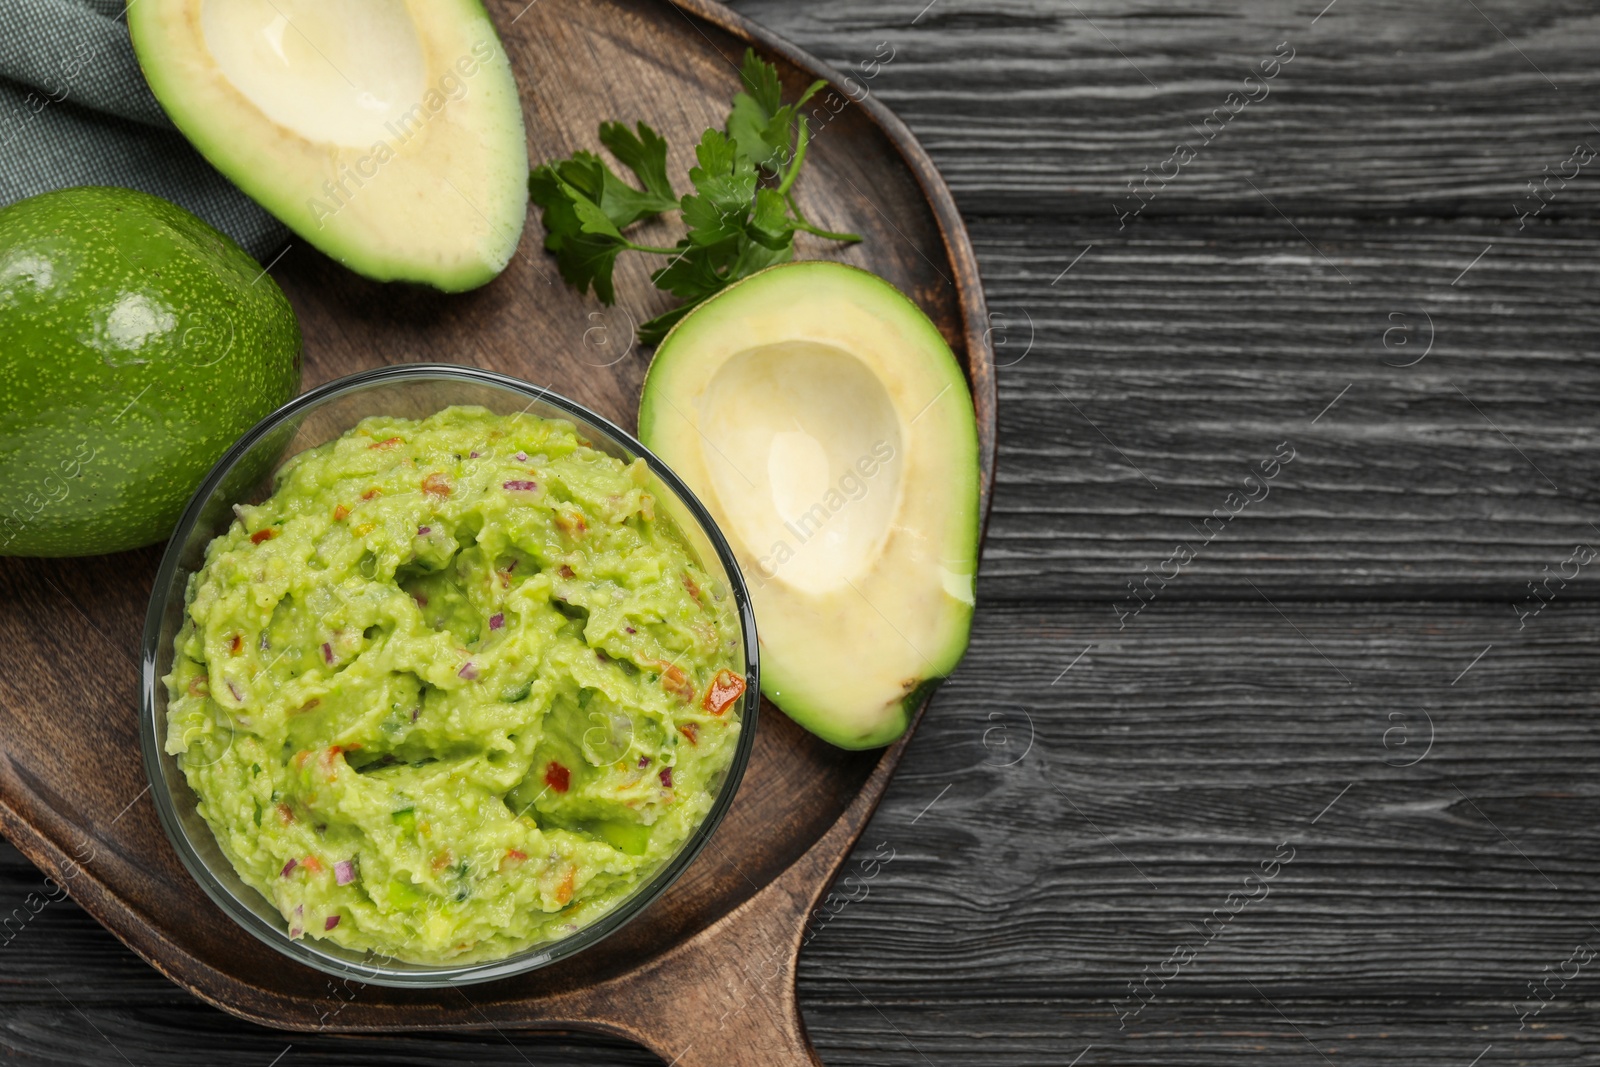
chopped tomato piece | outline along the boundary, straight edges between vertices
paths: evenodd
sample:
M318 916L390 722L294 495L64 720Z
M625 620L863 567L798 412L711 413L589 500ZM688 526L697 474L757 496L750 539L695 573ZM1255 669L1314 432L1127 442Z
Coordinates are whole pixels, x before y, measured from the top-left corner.
M662 684L665 689L687 702L692 702L695 695L695 688L692 682L677 664L666 664L662 676Z
M719 671L709 687L702 702L702 706L713 715L721 715L744 694L746 687L745 679L729 670L725 669Z
M243 639L241 634L236 633L231 636L229 650L231 655L237 655L242 651L243 643Z
M266 528L251 535L250 540L253 544L260 544L277 536L277 530L270 528Z
M205 696L209 694L209 689L206 676L202 674L192 678L187 688L188 694L192 696Z
M436 854L431 863L431 869L436 875L453 865L454 859L452 853L447 849Z
M326 750L323 756L323 763L330 779L336 776L338 769L336 765L343 753L355 751L361 748L361 744L351 744L349 745L335 745Z
M562 578L571 579L575 577L575 573L570 566L563 564L558 568L558 572Z
M570 770L558 762L553 761L548 764L544 775L544 779L548 787L559 793L567 793L570 787Z
M692 722L681 724L678 729L689 741L693 745L697 744L699 728L697 723Z
M587 532L587 524L581 514L574 514L570 515L564 512L558 512L555 516L555 523L562 532L570 537L577 538Z
M386 450L397 446L404 443L400 437L396 436L369 445L369 450Z
M361 499L366 500L374 499L382 494L381 488L375 486L370 488L362 493Z
M571 901L575 888L576 867L569 865L566 869L565 877L557 889L554 898L558 904L564 905Z
M334 510L333 517L335 521L342 521L350 514L350 510L347 506L340 504Z
M320 861L314 856L307 856L300 864L309 872L314 874L322 872L324 868Z
M702 603L701 596L701 591L697 584L688 573L683 573L682 580L685 588L697 603Z
M294 812L287 804L281 803L276 806L277 814L284 825L292 824L295 820Z
M442 472L433 472L426 476L421 483L422 491L427 494L443 498L451 495L452 487Z

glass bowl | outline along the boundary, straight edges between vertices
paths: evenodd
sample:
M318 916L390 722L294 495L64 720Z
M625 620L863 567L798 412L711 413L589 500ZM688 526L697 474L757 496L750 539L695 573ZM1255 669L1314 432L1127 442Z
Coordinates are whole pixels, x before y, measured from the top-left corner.
M565 959L600 941L645 910L690 864L720 823L738 788L753 746L759 703L758 650L753 610L733 552L707 511L682 481L631 435L581 405L523 381L477 368L436 364L407 364L357 374L328 383L291 401L250 430L218 462L196 492L169 542L156 577L143 638L141 740L144 761L159 819L183 863L211 899L245 930L283 955L326 973L396 987L439 987L488 981L519 974ZM567 936L499 960L454 966L415 965L321 941L293 939L279 911L239 877L197 809L197 801L176 758L165 753L167 693L163 678L172 669L174 637L183 623L189 577L203 564L206 545L232 523L234 504L261 502L271 493L271 476L288 457L338 437L370 415L422 418L450 405L479 405L501 415L522 412L572 422L593 447L628 462L642 457L652 474L651 489L709 576L732 595L740 623L746 689L741 705L741 735L732 761L708 815L683 845L602 916Z

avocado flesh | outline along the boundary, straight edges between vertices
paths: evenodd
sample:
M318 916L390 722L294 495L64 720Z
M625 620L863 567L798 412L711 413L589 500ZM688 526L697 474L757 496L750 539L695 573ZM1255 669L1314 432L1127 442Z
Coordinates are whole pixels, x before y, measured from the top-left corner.
M829 742L847 748L874 748L900 737L930 684L952 672L965 649L970 629L979 531L979 455L973 406L961 369L934 324L901 292L869 272L826 261L775 266L729 288L687 316L660 345L643 386L639 422L641 439L691 486L727 536L751 588L760 641L762 690L788 716Z
M528 164L519 93L496 32L478 0L139 0L126 13L135 49L150 86L174 123L211 163L305 240L358 273L383 281L413 281L454 292L478 287L500 274L516 250L526 215Z

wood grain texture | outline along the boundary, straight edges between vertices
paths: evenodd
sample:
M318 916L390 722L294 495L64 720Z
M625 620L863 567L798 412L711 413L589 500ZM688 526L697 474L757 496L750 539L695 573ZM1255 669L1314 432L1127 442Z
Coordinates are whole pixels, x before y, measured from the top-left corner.
M1001 346L1001 459L973 651L928 713L800 964L800 998L810 1034L829 1066L1380 1063L1408 1067L1588 1064L1600 1056L1597 971L1531 994L1581 944L1600 949L1596 696L1600 619L1588 570L1521 630L1510 604L1579 540L1594 544L1596 183L1585 171L1524 231L1514 217L1518 193L1600 120L1593 9L1567 0L1474 2L1511 40L1465 3L1362 0L1291 2L940 0L871 5L845 0L739 0L734 6L857 76L885 40L899 50L869 87L911 124L953 185L977 246ZM69 904L48 907L0 956L0 1042L23 1063L121 1063L49 982L139 1062L192 1062L293 1063L658 1063L637 1049L564 1037L295 1039L238 1024L180 995ZM1303 450L1275 486L1123 631L1112 606L1124 583L1220 503L1239 471L1288 435ZM1283 39L1300 49L1267 100L1252 105L1123 232L1109 205ZM1131 983L1161 966L1285 840L1297 849L1265 900L1249 905L1126 1026ZM1426 360L1382 344L1397 311L1415 332L1432 313L1439 340ZM16 859L0 860L0 915L40 880ZM1433 720L1436 746L1407 768L1426 732Z
M1469 217L1512 219L1534 203L1525 183L1556 171L1580 141L1600 149L1597 73L1589 49L1600 22L1591 6L1571 1L1457 3L1452 0L1250 0L1226 5L1209 0L999 0L981 5L952 0L860 4L850 0L740 0L736 9L782 31L843 71L872 72L879 41L894 47L894 59L866 84L914 127L967 210L1044 217L1113 218L1112 203L1133 204L1127 183L1158 172L1180 143L1196 148L1196 157L1153 201L1144 216L1276 214L1246 182L1252 179L1287 212L1376 218ZM1600 189L1590 177L1549 192L1550 204L1529 225L1596 217ZM1226 120L1206 122L1285 41L1295 56Z
M986 572L990 596L1112 599L1189 541L1199 556L1165 596L1254 598L1251 582L1274 598L1472 596L1509 603L1583 542L1600 544L1595 413L1600 394L1593 295L1600 287L1600 229L1569 225L1559 237L1524 238L1473 224L1428 222L1392 228L1301 218L1297 225L1333 263L1325 261L1282 219L1166 223L1133 239L1059 225L995 222L982 227L979 239L1001 367L1003 490ZM1260 498L1205 539L1201 525L1283 441L1298 454ZM1575 582L1565 596L1600 596L1600 584ZM1051 284L1077 251L1095 245L1058 285ZM1455 287L1448 283L1493 241L1493 248Z

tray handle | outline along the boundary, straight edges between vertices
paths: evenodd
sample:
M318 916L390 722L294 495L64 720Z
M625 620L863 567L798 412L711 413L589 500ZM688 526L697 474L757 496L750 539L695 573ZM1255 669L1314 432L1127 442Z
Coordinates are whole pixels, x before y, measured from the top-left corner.
M540 1003L540 1019L529 1024L548 1027L553 1016L570 1019L580 1026L632 1040L654 1051L670 1067L823 1067L807 1036L796 993L798 958L812 914L825 897L882 796L908 738L904 738L886 751L848 808L806 853L756 894L722 918L637 971L569 995L565 1003Z
M641 972L629 977L624 987L611 991L608 1029L648 1047L673 1067L823 1067L806 1034L796 995L796 970L805 914L796 907L802 900L781 890L782 877L746 903Z

